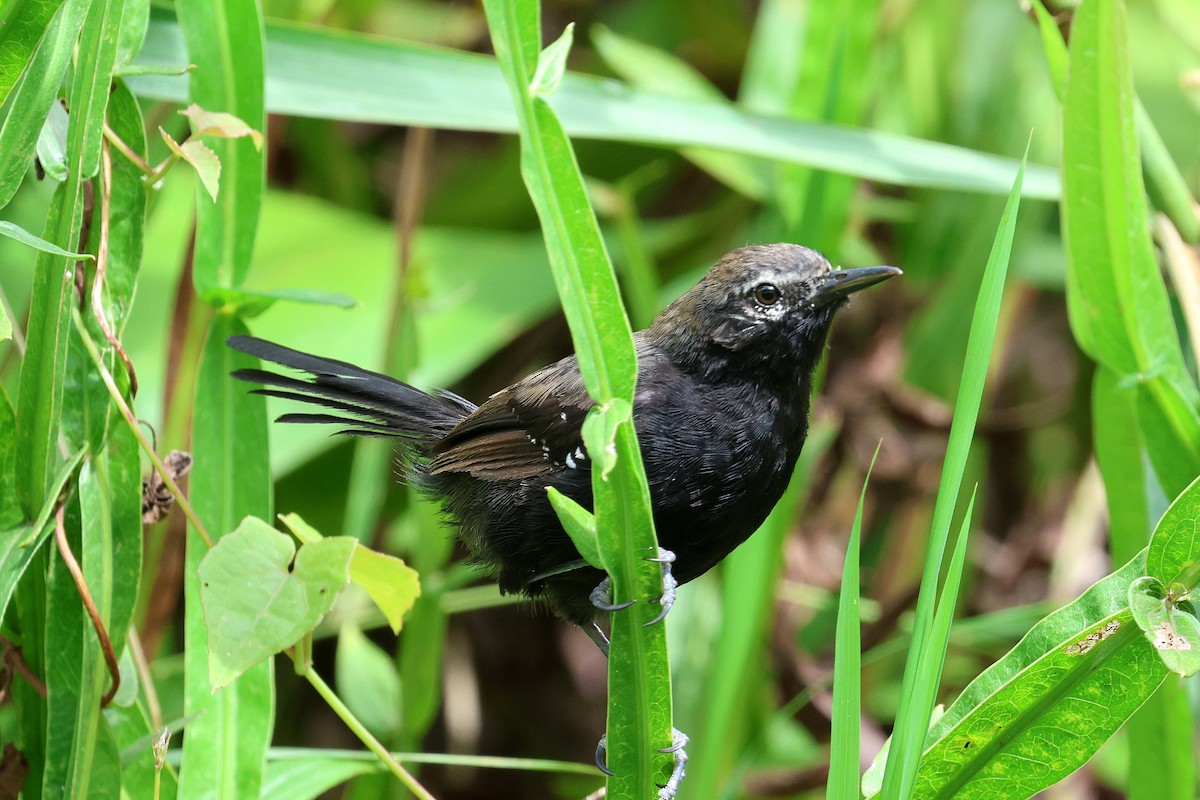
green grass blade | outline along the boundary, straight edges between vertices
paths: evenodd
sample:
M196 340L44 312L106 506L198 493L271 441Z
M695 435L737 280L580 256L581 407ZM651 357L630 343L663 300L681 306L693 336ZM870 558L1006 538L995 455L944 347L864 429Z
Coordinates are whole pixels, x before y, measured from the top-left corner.
M18 401L17 462L25 467L18 471L18 494L27 513L40 504L56 459L55 448L62 416L73 409L64 407L63 395L69 335L69 304L72 297L73 264L57 254L39 252L35 265L34 289L28 324L28 348L23 362ZM44 238L64 250L76 250L84 211L84 181L96 173L105 111L108 102L115 44L106 44L119 26L120 3L98 1L81 9L81 44L68 91L69 104L78 111L70 116L68 131L68 177L55 193ZM51 27L63 32L73 29L76 4L67 2ZM40 47L74 47L75 41L65 42L48 37ZM14 98L14 107L4 127L13 122L18 98ZM0 154L5 152L4 131L0 131ZM33 150L32 140L23 152L26 158ZM40 130L44 110L35 123Z
M200 600L199 564L208 551L199 534L189 528L185 572L185 716L199 715L188 725L183 747L184 760L180 776L180 797L232 799L259 796L265 753L270 741L274 716L273 677L271 661L252 667L233 684L214 693L208 674L208 635ZM247 515L271 519L271 502L265 400L250 393L227 377L233 369L258 367L257 360L225 347L228 336L248 333L243 323L227 315L216 315L204 346L198 375L192 437L195 465L190 475L190 497L200 519L215 538L232 530Z
M490 0L484 4L495 50L508 80L521 129L522 174L541 221L551 266L570 328L584 383L597 405L584 425L584 437L593 460L592 478L600 558L612 578L614 601L639 597L643 601L613 618L609 667L608 764L615 774L608 784L611 797L645 796L669 769L671 758L654 750L670 746L671 700L664 625L642 626L654 616L656 606L647 601L661 594L659 567L643 558L657 552L648 489L632 423L632 405L636 366L632 335L616 282L569 140L547 98L535 91L532 82L539 64L540 26L538 3L527 0ZM611 448L616 455L615 463L605 464L602 455ZM562 40L547 51L558 52Z
M925 702L917 703L917 688L935 683L934 667L940 673L941 659L928 659L925 653L934 616L938 581L952 517L975 428L994 339L1019 203L1024 168L1018 172L1003 214L983 278L968 339L967 352L931 526L930 542L914 619L913 642L906 664L902 693L882 790L884 798L908 797L914 782L932 707L931 692L924 693Z
M875 131L802 122L741 110L732 105L669 97L627 88L614 90L612 81L568 72L551 104L573 137L637 142L668 147L703 147L810 166L881 182L995 193L1006 192L1017 164L1011 160L953 146ZM266 26L270 92L268 107L272 113L442 128L514 133L518 122L504 94L502 78L494 59L484 56L274 23ZM177 25L162 10L154 9L141 63L184 68ZM130 76L131 85L144 96L183 102L187 100L185 79L164 76ZM1046 166L1030 166L1025 195L1054 200L1061 190L1056 172Z
M1168 496L1175 496L1200 470L1200 393L1187 373L1164 285L1157 266L1147 223L1147 211L1136 132L1134 95L1127 46L1124 2L1092 0L1081 5L1073 23L1064 108L1064 163L1063 234L1068 253L1068 308L1073 335L1087 354L1119 375L1139 383L1139 418L1152 464Z
M860 789L861 664L860 567L860 547L863 513L867 487L881 444L876 449L864 480L846 550L839 596L835 645L829 776L825 795L832 800L859 800Z
M209 111L221 111L235 115L256 131L265 131L263 25L259 4L253 0L232 0L216 3L205 0L182 0L177 5L187 56L198 67L190 76L190 100ZM198 295L204 296L212 288L233 288L241 285L250 267L265 181L264 153L247 137L231 139L210 138L205 141L221 161L220 193L214 203L197 182L197 232L193 274Z

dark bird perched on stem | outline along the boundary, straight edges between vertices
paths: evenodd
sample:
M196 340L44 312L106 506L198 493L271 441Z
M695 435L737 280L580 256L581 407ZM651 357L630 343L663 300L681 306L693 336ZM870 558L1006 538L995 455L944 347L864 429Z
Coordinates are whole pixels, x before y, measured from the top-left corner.
M672 573L680 584L700 576L729 554L762 523L785 489L806 437L812 375L823 350L833 317L851 293L901 273L894 266L836 270L817 252L790 243L745 247L725 255L696 286L661 312L650 327L635 334L638 374L633 410L660 545L674 554ZM534 597L592 635L599 604L591 598L605 574L585 563L561 526L546 496L549 485L586 507L592 507L591 469L581 434L582 421L594 403L585 390L575 356L565 358L500 391L479 406L446 391L428 392L340 361L309 355L251 337L231 337L230 347L311 376L303 380L256 369L238 370L235 377L269 387L257 392L323 406L325 412L284 414L278 421L340 425L347 434L395 438L407 479L440 501L468 550L497 577L501 591Z

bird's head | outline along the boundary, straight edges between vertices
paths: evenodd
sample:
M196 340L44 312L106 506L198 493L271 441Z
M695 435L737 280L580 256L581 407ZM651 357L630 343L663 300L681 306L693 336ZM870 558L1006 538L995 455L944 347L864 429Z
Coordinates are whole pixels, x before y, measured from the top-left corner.
M836 270L816 251L797 245L784 243L746 247L730 252L714 265L702 280L659 315L646 334L668 350L684 347L689 353L676 352L676 356L698 355L704 362L715 362L743 367L764 366L807 375L817 362L835 312L846 303L850 294L901 273L897 267L884 266Z

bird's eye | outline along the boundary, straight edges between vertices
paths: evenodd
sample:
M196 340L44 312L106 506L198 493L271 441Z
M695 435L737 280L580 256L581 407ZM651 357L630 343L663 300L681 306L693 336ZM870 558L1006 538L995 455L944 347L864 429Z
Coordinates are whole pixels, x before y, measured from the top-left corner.
M776 304L782 298L782 292L773 284L765 283L757 286L754 290L754 299L760 304L764 306L771 306Z

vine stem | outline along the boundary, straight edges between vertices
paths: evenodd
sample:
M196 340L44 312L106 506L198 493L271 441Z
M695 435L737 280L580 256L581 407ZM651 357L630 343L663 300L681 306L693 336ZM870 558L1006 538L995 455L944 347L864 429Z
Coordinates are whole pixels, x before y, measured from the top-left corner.
M75 326L114 402L147 456L173 495L180 509L209 548L213 547L213 540L189 501L167 469L138 424L137 420L116 384L111 374L104 364L98 349L88 333L77 308L73 308L72 313Z
M64 524L65 503L58 506L55 513L55 534L59 552L75 583L83 604L97 634L111 681L110 687L101 698L101 707L108 707L120 686L120 672L116 654L102 618L91 594L81 568L70 547Z
M333 710L351 730L414 795L421 800L437 800L417 780L409 771L404 768L378 739L374 737L316 672L310 668L305 668L302 674ZM295 651L289 651L289 655L296 659ZM299 672L300 662L296 661Z

